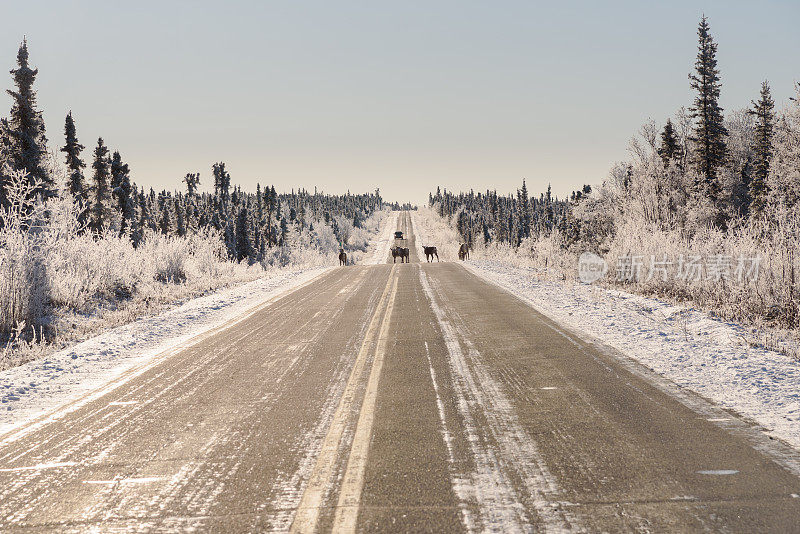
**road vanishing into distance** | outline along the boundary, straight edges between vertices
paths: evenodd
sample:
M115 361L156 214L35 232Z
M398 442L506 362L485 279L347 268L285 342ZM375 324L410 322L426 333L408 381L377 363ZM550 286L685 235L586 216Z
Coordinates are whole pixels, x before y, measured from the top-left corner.
M422 263L416 251L410 215L403 213L397 223L411 240L411 263L338 267L228 326L211 333L50 422L30 425L0 438L0 531L5 532L163 532L421 532L700 531L755 532L800 530L800 464L797 453L739 419L551 321L514 296L482 280L458 263Z

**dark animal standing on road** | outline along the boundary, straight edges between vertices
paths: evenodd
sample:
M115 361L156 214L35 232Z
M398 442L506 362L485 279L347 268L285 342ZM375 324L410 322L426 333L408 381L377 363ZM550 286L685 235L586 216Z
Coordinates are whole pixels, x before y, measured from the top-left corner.
M398 256L401 260L401 263L406 263L410 262L410 251L408 248L398 247L400 246L391 248L391 252L393 259L393 263L395 263Z
M338 258L339 256L339 266L343 266L347 265L347 255L341 247Z
M469 249L468 244L464 243L460 245L460 247L458 253L459 260L462 260L469 259Z
M432 246L423 246L424 252L426 257L426 261L430 262L433 258L433 256L435 256L437 261L441 261L439 259L437 248L438 247Z

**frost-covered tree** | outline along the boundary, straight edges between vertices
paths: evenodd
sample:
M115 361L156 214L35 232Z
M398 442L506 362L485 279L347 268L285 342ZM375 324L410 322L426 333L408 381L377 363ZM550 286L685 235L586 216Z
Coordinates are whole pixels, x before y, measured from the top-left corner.
M138 194L134 188L134 197L136 198L137 210L137 223L132 227L131 238L134 246L138 246L144 238L145 231L149 226L150 215L147 203L147 198L143 189L138 192Z
M187 192L190 197L194 197L196 195L200 182L200 177L199 173L187 173L183 181L187 187Z
M279 246L285 246L287 241L287 237L289 232L289 226L285 218L280 218L280 231Z
M26 40L23 40L17 55L17 68L10 71L14 79L15 90L7 90L13 101L9 119L3 123L3 133L9 146L9 163L12 168L23 170L28 174L29 183L37 183L32 193L49 199L57 194L57 189L53 179L45 164L47 156L47 142L44 122L36 101L36 93L33 87L39 69L31 69L28 63L29 56Z
M265 204L267 215L265 229L267 236L267 246L272 247L275 243L275 239L272 222L274 216L278 218L279 214L278 212L276 216L276 210L278 210L278 198L274 186L270 187L266 187L264 192L265 198Z
M111 193L109 185L110 171L110 163L107 149L102 138L98 138L98 143L94 152L94 160L92 165L93 171L93 182L91 194L90 219L89 226L94 233L100 233L103 229L107 228L111 217Z
M68 172L68 181L67 188L73 200L80 210L79 215L79 223L83 228L86 224L87 218L86 206L87 208L88 194L87 187L83 171L86 165L81 156L84 146L80 144L77 137L75 124L72 115L71 110L66 117L65 124L65 145L59 150L65 153L66 164Z
M661 134L661 142L657 152L664 164L665 168L669 166L671 162L676 162L679 166L683 158L683 152L674 128L671 119L667 119L666 124Z
M750 199L751 199L750 208L753 216L760 215L766 205L769 194L768 180L773 150L773 138L775 122L774 103L772 99L768 82L764 81L761 88L760 98L757 102L753 102L750 112L755 118L754 161L752 175L749 185Z
M770 199L769 203L777 210L794 209L800 204L800 82L795 86L796 92L789 105L776 124L774 132L773 155L770 165L768 184Z
M241 206L238 212L236 222L236 248L235 256L237 261L242 261L249 258L255 259L252 231L252 226L246 206Z
M698 52L694 72L689 75L691 88L697 92L693 105L690 110L695 122L692 138L693 144L693 164L698 175L697 190L711 207L712 211L716 211L715 222L721 224L719 203L721 194L719 172L725 161L726 149L725 138L728 133L723 122L723 111L719 104L720 89L721 87L716 57L717 45L711 36L707 18L703 16L698 28Z
M171 197L166 191L162 191L158 196L159 224L159 229L162 234L167 235L173 235L177 229L176 220L175 208Z
M212 170L214 181L215 195L225 201L229 198L231 181L230 174L226 171L224 162L214 163Z
M187 232L186 205L181 195L179 193L174 199L174 208L176 220L176 227L175 231L178 236L182 237L186 236Z
M527 184L523 182L523 187L513 195L503 196L488 190L484 194L471 191L467 193L454 194L438 187L435 195L429 195L430 206L439 214L453 223L465 243L472 247L477 241L505 243L517 247L527 238L550 234L555 227L562 227L569 208L568 203L555 197L550 188L537 199L528 196ZM588 194L592 189L586 186L580 194ZM527 223L528 230L523 229Z
M518 193L519 211L519 242L530 236L531 215L528 191L524 178L522 186ZM471 231L470 236L471 238L472 233Z
M132 187L130 179L130 173L128 165L122 162L120 153L116 150L112 156L110 169L112 193L116 209L120 216L120 235L125 235L129 233L135 216L134 200L132 197Z

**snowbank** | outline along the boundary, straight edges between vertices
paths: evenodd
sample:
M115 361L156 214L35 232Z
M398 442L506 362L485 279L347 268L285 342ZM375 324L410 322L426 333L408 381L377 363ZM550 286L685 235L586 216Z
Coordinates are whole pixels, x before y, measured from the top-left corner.
M580 333L591 337L652 369L660 375L756 422L769 434L800 448L800 363L780 353L749 346L743 327L715 319L702 312L670 304L657 299L576 283L539 280L535 271L490 260L478 260L464 265L472 272L526 300L533 308Z

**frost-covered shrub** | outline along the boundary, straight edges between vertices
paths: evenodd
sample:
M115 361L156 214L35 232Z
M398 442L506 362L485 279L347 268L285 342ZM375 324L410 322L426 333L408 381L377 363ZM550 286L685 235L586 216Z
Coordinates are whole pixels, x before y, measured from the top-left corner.
M345 249L355 262L359 262L363 256L367 251L374 236L378 233L383 222L389 212L388 210L380 210L372 213L364 220L363 219L358 227L353 227L347 242L345 244Z
M0 220L2 224L0 231L0 334L8 334L19 326L26 324L36 327L40 326L48 299L48 276L46 258L47 249L44 231L38 224L46 216L41 206L30 201L36 188L37 183L28 183L26 173L5 168L4 173L8 176L6 186L7 207L0 211Z
M194 248L191 240L173 236L168 236L155 232L148 232L145 237L137 252L149 260L146 265L149 270L149 277L159 282L176 283L181 283L192 277L196 277L200 274L196 267L194 259Z
M4 229L0 233L0 333L9 333L21 324L38 325L43 316L48 295L46 263L36 239L24 234L14 234Z
M209 228L188 236L189 248L193 257L195 266L198 274L204 277L215 279L219 277L225 272L229 272L231 265L227 260L225 246L218 233L214 230Z
M338 251L339 243L333 229L319 220L314 223L314 230L312 233L312 244L316 249L325 253L330 253L334 251Z
M112 298L121 294L132 294L142 277L143 264L141 258L136 252L129 240L107 233L95 239L89 235L75 235L54 240L48 250L47 259L52 274L50 281L52 299L55 306L66 306L81 312L87 303L99 298Z

